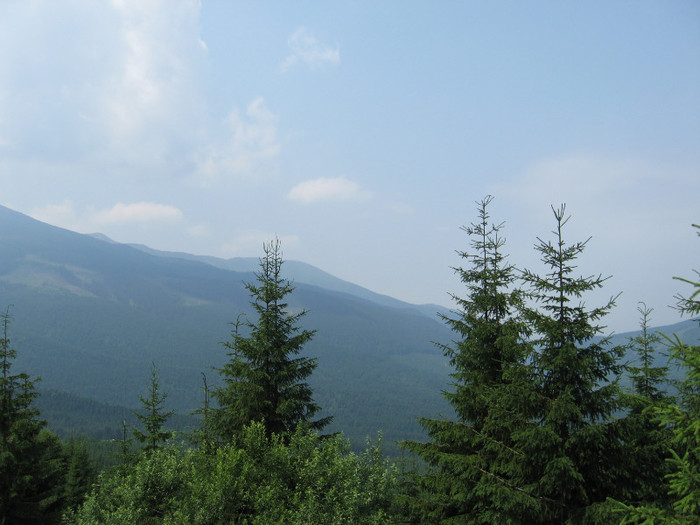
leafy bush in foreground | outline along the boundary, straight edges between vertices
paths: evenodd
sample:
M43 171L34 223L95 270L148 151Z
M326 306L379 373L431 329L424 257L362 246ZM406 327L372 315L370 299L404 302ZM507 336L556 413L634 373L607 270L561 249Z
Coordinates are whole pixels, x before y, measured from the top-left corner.
M77 512L66 517L67 522L81 525L105 523L116 524L260 524L267 523L312 524L354 523L373 524L386 523L395 485L395 471L381 455L379 446L370 446L364 454L350 453L348 443L340 436L322 438L312 432L299 430L292 435L288 445L275 435L268 438L262 424L253 424L245 429L240 444L224 446L209 455L202 449L183 450L177 447L164 447L148 455L143 455L135 465L118 469L110 475L103 475L84 505Z

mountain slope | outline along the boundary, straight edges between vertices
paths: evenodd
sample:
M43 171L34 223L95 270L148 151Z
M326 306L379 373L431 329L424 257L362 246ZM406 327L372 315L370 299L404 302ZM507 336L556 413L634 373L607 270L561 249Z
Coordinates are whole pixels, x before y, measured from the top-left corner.
M0 309L11 304L12 323L10 331L13 347L19 351L15 369L44 377L38 387L113 405L138 408L138 395L145 392L152 362L158 366L163 388L170 393L168 405L184 417L202 403L202 372L212 387L219 379L214 367L222 366L227 357L220 342L229 339L230 323L240 314L252 314L243 282L254 282L252 259L225 260L159 252L116 243L50 226L0 206ZM382 430L387 443L402 439L420 439L422 434L415 417L453 413L440 392L449 388L450 366L432 342L449 342L454 334L421 309L349 284L302 263L288 261L282 269L295 279L296 291L289 297L290 309L308 309L303 327L319 330L306 349L307 355L318 357L318 366L310 381L323 412L336 418L330 431L344 431L359 448L367 436ZM697 344L700 334L698 323L686 322L658 329L666 334L678 333L683 340ZM625 344L634 333L614 335L612 344ZM104 422L104 428L120 429L121 421ZM629 352L626 361L635 359Z
M196 260L152 255L137 249L46 225L0 206L0 306L12 304L11 342L18 351L17 368L44 377L40 388L57 390L103 402L134 407L145 386L152 361L158 366L164 389L170 391L169 405L183 415L201 404L201 372L206 374L211 385L219 379L212 367L221 366L227 357L220 343L229 337L230 323L241 313L250 315L249 298L242 281L254 281L254 274L223 269ZM335 419L332 431L344 430L357 445L381 428L387 441L421 436L415 417L449 410L440 394L449 379L445 358L437 351L431 341L446 341L451 336L444 326L418 310L385 305L351 294L298 282L289 302L290 309L307 308L304 326L319 331L305 351L319 360L311 381L318 403Z
M388 296L379 294L350 282L340 279L309 264L293 260L286 260L285 265L285 270L290 280L297 284L302 283L320 287L325 290L345 293L388 307L418 311L432 318L438 318L439 313L445 314L449 310L438 305L430 304L413 305ZM253 257L241 257L226 259L209 256L201 256L180 252L173 252L156 250L140 244L130 244L130 246L152 255L202 262L220 268L237 272L256 272L258 268L258 259ZM99 234L94 234L97 238L109 239Z

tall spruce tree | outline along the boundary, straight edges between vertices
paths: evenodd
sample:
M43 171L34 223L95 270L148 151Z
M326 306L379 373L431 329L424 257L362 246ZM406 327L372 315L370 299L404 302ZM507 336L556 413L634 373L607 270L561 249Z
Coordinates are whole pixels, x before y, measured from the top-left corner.
M67 440L63 448L63 452L65 457L66 471L66 476L64 493L65 505L65 509L77 509L83 502L92 485L97 479L97 469L90 457L86 443L83 439L72 437Z
M500 234L503 224L491 224L488 207L493 198L489 196L478 203L478 222L462 229L470 236L470 250L457 252L467 265L454 269L467 290L466 298L451 295L459 309L451 316L444 316L444 320L459 338L448 345L438 345L449 359L453 369L453 391L444 394L455 410L457 420L423 418L419 420L431 439L428 443L406 442L404 447L420 456L431 467L426 474L419 477L418 485L406 499L409 520L424 523L452 522L467 523L524 523L523 516L528 514L527 509L534 509L535 500L521 489L520 463L525 459L513 446L513 436L526 424L528 400L531 396L530 375L527 362L531 347L525 343L527 328L518 315L522 305L522 295L515 287L516 269L506 262L503 252L505 241Z
M169 417L173 415L174 411L164 412L164 403L167 397L167 393L160 392L160 381L155 364L152 364L151 376L146 397L140 395L139 399L143 407L143 413L134 413L144 427L143 431L136 429L132 431L135 439L140 442L144 443L147 451L152 452L158 448L159 444L163 443L172 437L173 432L164 430L164 425Z
M668 366L656 366L655 361L655 355L663 338L657 333L650 331L649 327L650 317L653 310L644 303L637 309L640 314L640 333L630 340L633 349L637 355L637 366L630 365L626 367L632 381L635 394L644 400L653 402L661 401L667 397L667 392L662 388L667 379L669 369ZM641 412L645 407L636 405L632 408L637 412Z
M294 290L292 284L281 276L283 260L280 242L276 240L264 245L264 256L260 260L260 271L256 274L257 283L245 283L252 299L251 304L258 317L256 323L240 318L235 322L230 341L224 343L230 359L219 371L223 379L223 385L212 392L220 407L213 412L212 425L221 440L230 441L240 434L244 427L256 421L262 422L268 434L290 435L301 423L312 429L321 429L329 423L331 418L312 419L321 408L313 401L311 388L306 381L317 365L315 358L298 356L304 346L313 336L315 331L303 330L297 325L307 311L290 314L284 298Z
M617 493L625 466L617 427L612 417L621 405L617 378L622 370L619 361L624 349L620 347L609 348L609 338L595 339L605 328L599 324L615 304L614 297L600 307L587 309L584 299L591 292L602 287L605 280L602 276L575 276L575 262L584 250L588 241L569 244L565 241L563 231L568 221L565 206L553 210L556 223L553 242L539 239L536 247L547 270L543 276L526 269L522 276L536 305L528 311L528 319L535 332L536 353L533 360L538 395L533 421L527 430L519 434L516 447L528 456L525 474L528 492L540 498L540 508L531 523L546 523L585 522L593 519L598 503L603 502L608 495Z
M0 338L0 365L2 372L0 379L0 524L29 524L58 522L59 514L62 504L62 492L64 481L64 471L61 443L55 435L44 429L45 422L39 419L39 410L32 404L37 395L33 381L26 373L12 374L11 367L17 351L10 345L9 332L10 316L9 309L0 315L2 334Z
M633 393L624 396L627 414L620 423L628 453L625 472L626 480L623 484L627 489L627 500L638 502L663 502L668 491L668 484L665 478L669 471L667 459L672 435L669 427L660 427L648 408L654 405L667 405L673 401L662 387L667 380L668 366L656 366L655 357L661 346L662 337L649 329L651 310L643 302L638 309L640 316L640 333L630 340L631 349L638 355L633 365L627 365L626 369L632 382Z
M657 523L685 525L700 523L700 344L686 344L676 335L672 337L664 336L670 346L671 358L682 367L684 376L678 387L678 397L675 403L655 402L645 410L662 429L670 430L671 434L668 462L669 472L666 476L668 483L668 498L659 497L655 502L632 505L614 501L622 515L621 525L644 523ZM673 278L692 286L694 291L688 296L677 295L677 308L681 315L700 316L700 280L675 277ZM700 226L692 225L697 229L700 237ZM696 269L695 273L700 278L700 271ZM659 487L660 492L665 487Z

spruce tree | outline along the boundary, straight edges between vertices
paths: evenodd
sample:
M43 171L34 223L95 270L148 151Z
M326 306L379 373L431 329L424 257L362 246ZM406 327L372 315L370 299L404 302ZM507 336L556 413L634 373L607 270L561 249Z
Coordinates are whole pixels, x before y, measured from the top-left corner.
M66 509L77 509L79 505L83 502L90 488L97 478L97 473L96 468L89 456L87 446L84 440L73 438L69 438L63 448L66 466L66 476L64 493L65 505Z
M640 334L634 337L630 341L633 349L637 355L638 362L637 366L628 365L626 368L629 373L633 384L634 392L638 397L651 402L661 401L667 397L667 393L661 386L666 382L668 373L668 366L655 366L655 354L663 339L658 333L650 332L649 326L650 318L653 309L647 307L643 302L638 309L640 316ZM644 407L634 406L635 412L640 412Z
M123 418L121 427L122 429L122 436L119 442L119 452L118 456L121 468L126 468L135 461L136 457L132 452L132 444L134 438L129 436L129 426L126 421L127 420Z
M190 439L192 443L202 448L208 454L214 452L214 439L212 425L212 409L210 405L210 390L208 384L206 375L202 373L203 380L203 403L201 407L193 411L193 415L201 416L201 426L190 435Z
M669 523L700 523L700 341L695 344L685 344L677 336L667 339L671 344L671 357L681 366L685 373L683 379L679 385L679 396L678 403L674 405L656 403L651 411L662 428L670 428L672 433L669 463L671 470L667 477L670 485L669 495L672 500L672 513L666 517ZM691 285L694 289L688 297L681 294L676 296L677 302L676 308L682 316L700 316L700 281L686 278L674 277L678 281ZM694 269L696 276L700 278L700 270ZM700 237L700 226L692 225L697 229ZM695 318L694 322L700 322L700 318Z
M478 204L479 221L462 229L470 236L470 250L457 252L468 265L454 269L467 290L466 298L451 295L459 309L443 319L458 338L450 344L438 345L449 359L453 369L453 390L444 394L455 410L456 420L423 418L419 420L432 441L426 443L406 442L404 447L416 453L431 467L406 499L409 519L427 523L449 522L472 523L524 523L522 516L527 515L526 509L534 508L535 500L522 490L519 464L523 461L522 454L513 448L513 435L523 428L527 420L527 405L531 392L527 363L530 347L525 343L527 328L518 315L522 305L522 295L515 287L516 271L503 254L504 240L500 233L503 224L491 224L488 207L493 197L488 196Z
M668 463L669 472L666 476L668 483L668 500L660 497L653 503L630 505L618 501L614 502L623 516L621 525L642 523L695 524L700 523L700 344L686 344L676 335L672 337L664 336L670 345L671 358L682 367L684 376L678 387L678 397L675 403L655 402L645 410L662 429L669 429L671 433ZM696 316L700 314L700 280L675 277L673 278L692 286L694 290L689 296L678 295L676 308L683 315ZM700 226L693 225L697 229L700 237ZM700 272L696 268L695 273L700 278Z
M34 383L26 373L12 374L11 367L17 351L10 345L9 332L10 317L9 309L0 315L2 334L0 338L0 365L2 372L0 379L0 524L31 524L55 521L62 505L63 469L62 450L57 436L43 429L45 422L39 419L39 412L32 403L37 395Z
M665 477L669 473L668 462L670 442L672 436L669 428L659 426L648 407L656 405L669 405L672 401L663 388L663 384L667 381L668 367L655 365L655 353L659 351L663 337L649 329L650 316L653 310L642 303L638 309L640 316L640 334L630 339L630 345L637 355L635 365L625 366L632 382L633 394L624 396L627 414L620 422L628 455L625 472L626 480L623 484L627 489L626 500L638 502L664 502L668 489Z
M257 282L244 284L251 297L251 304L258 318L254 323L240 316L234 325L230 341L224 343L230 359L219 371L223 379L223 385L212 392L220 406L213 414L213 427L221 440L230 441L240 434L244 427L256 421L262 422L267 433L289 435L302 423L312 429L321 429L331 421L330 417L312 420L320 408L312 399L312 389L306 381L318 364L315 359L298 355L316 332L300 328L298 324L307 311L290 314L284 298L295 289L290 282L282 278L281 271L283 262L280 241L276 241L264 244L264 256L260 260L260 271L256 274Z
M575 262L583 252L589 240L570 244L565 241L563 231L569 219L566 215L565 206L553 210L556 223L553 242L539 239L535 247L548 271L542 276L526 269L522 276L536 305L528 310L528 319L535 332L536 351L533 361L538 396L532 423L527 430L519 435L517 446L527 457L525 476L528 481L527 492L540 498L541 506L532 523L557 523L586 521L595 511L597 505L619 489L617 485L626 467L618 429L612 416L621 406L617 378L622 370L619 361L624 349L620 347L609 348L609 338L593 339L605 330L600 322L615 305L615 297L599 307L588 309L584 301L589 293L603 287L606 278L601 276L577 276Z
M168 394L160 392L160 381L155 364L152 367L147 396L138 396L143 408L143 413L135 413L136 417L140 420L145 430L133 429L133 435L137 441L144 443L148 452L152 452L158 448L159 444L163 443L172 437L172 431L164 431L164 425L174 411L164 412L163 406Z

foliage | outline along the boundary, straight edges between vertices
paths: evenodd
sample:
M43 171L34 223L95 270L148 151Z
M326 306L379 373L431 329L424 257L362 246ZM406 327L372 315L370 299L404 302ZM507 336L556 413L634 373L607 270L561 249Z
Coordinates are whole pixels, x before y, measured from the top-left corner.
M72 438L64 442L63 451L66 463L65 470L64 504L67 509L76 508L84 501L86 495L97 478L97 469L89 455L88 447L84 439Z
M388 509L395 483L395 472L382 457L378 446L370 446L364 454L357 455L349 451L347 443L339 436L323 439L314 433L300 429L290 436L288 442L275 435L269 437L264 426L259 422L243 429L238 444L226 444L210 455L201 449L184 450L173 446L162 447L151 454L141 457L134 466L101 476L98 485L80 510L67 517L67 522L77 524L215 524L222 523L259 524L280 523L308 525L346 523L379 524L389 521Z
M202 371L203 385L203 394L204 394L202 406L193 412L193 415L197 415L201 417L200 427L190 434L190 440L196 445L200 446L204 451L208 453L212 451L215 446L212 425L212 409L210 405L210 392L206 376Z
M314 335L313 331L301 330L298 323L305 314L304 310L294 314L287 312L288 305L283 299L294 290L291 283L281 278L282 256L279 240L264 245L265 256L260 260L260 272L256 274L257 284L247 283L246 287L252 299L251 303L258 316L257 323L238 320L234 325L231 341L225 343L230 359L219 371L225 383L213 392L221 407L214 414L214 426L220 438L227 442L237 436L244 427L255 421L262 421L268 435L290 433L301 423L315 429L321 429L331 421L328 417L313 421L313 417L321 409L312 401L312 391L306 380L317 366L315 358L297 357L303 347ZM245 335L241 332L245 327L250 333Z
M569 521L596 521L599 510L596 505L621 488L618 483L626 465L618 428L612 416L621 405L617 378L622 370L618 361L624 350L620 347L608 348L608 339L593 340L604 328L599 323L614 305L614 297L600 307L586 309L584 299L588 293L602 287L605 280L602 276L575 276L575 261L583 252L588 241L569 244L564 239L563 230L569 219L562 207L553 210L556 224L553 242L539 239L535 247L548 271L543 276L525 269L523 279L529 286L537 307L529 309L527 315L535 333L536 353L533 360L538 396L534 418L526 431L520 434L517 446L528 459L526 491L540 498L541 504L536 523L561 523Z
M665 478L669 471L667 460L672 436L669 428L658 424L648 407L656 405L668 405L673 401L662 387L667 383L668 366L654 366L654 355L662 340L660 335L649 331L650 314L652 310L643 303L638 309L640 313L640 333L629 341L638 357L638 366L626 366L632 380L633 394L628 394L623 397L628 413L620 422L621 431L629 453L624 475L628 501L665 504L667 499L663 496L668 492L668 484Z
M654 352L662 340L661 335L649 331L649 322L652 309L642 303L638 310L641 316L640 323L641 333L631 339L631 343L638 356L640 366L626 366L627 370L630 374L633 384L635 395L649 401L662 401L668 394L660 387L665 383L669 370L667 366L654 366ZM636 412L640 411L638 406Z
M18 524L51 523L56 521L62 507L63 459L61 443L55 435L43 429L45 423L38 419L39 411L32 405L36 395L33 382L26 373L12 374L11 367L17 351L11 346L8 333L10 318L9 311L5 311L0 317L3 332L0 341L0 365L2 369L0 380L0 524Z
M673 433L670 463L672 471L668 476L670 487L670 494L673 498L673 517L680 522L700 522L700 351L700 346L687 346L676 340L672 356L686 368L686 377L683 383L683 397L679 405L657 406L654 411L660 425L672 428Z
M433 522L452 518L471 523L512 522L528 508L533 507L533 501L518 487L522 454L513 448L513 436L524 424L523 402L531 395L527 362L531 347L523 342L528 330L517 314L522 305L522 294L513 288L515 277L515 267L506 263L502 250L505 242L499 233L503 225L491 224L488 209L491 196L478 203L479 222L463 229L471 238L471 252L457 252L470 266L455 269L468 292L468 298L453 297L459 308L458 317L445 317L445 322L460 338L451 345L440 345L456 372L452 373L454 391L444 394L457 413L457 421L424 418L420 420L432 440L428 443L406 442L405 447L417 454L432 467L405 498L409 519Z
M147 397L139 396L139 399L142 404L144 412L135 414L144 427L144 432L133 428L133 434L137 441L145 444L147 451L151 452L157 449L160 443L164 443L174 434L170 431L165 431L163 427L169 417L173 415L174 411L164 412L163 406L168 393L160 393L160 386L159 377L154 363L152 367Z
M422 419L433 443L407 443L407 447L428 463L428 471L405 491L409 520L424 522L505 523L608 523L611 513L605 497L625 491L622 482L630 449L626 449L619 421L613 416L622 407L617 378L621 370L622 347L609 348L609 338L598 338L604 327L598 324L614 305L614 298L598 308L586 309L584 299L588 293L603 286L605 277L575 277L575 260L582 254L588 241L567 244L562 231L568 220L564 207L553 209L556 225L554 242L539 240L535 247L548 271L543 276L525 269L516 277L515 267L504 263L499 227L488 225L488 198L480 204L478 223L465 230L474 237L471 254L459 254L471 262L471 268L457 270L470 295L465 299L455 298L460 308L460 317L446 320L460 340L444 348L454 369L455 391L446 395L457 413L457 421ZM535 304L527 305L516 285L522 283L528 287L527 297Z
M614 500L610 501L622 515L621 524L687 524L700 523L700 418L698 392L700 388L700 346L688 346L675 339L672 356L686 368L686 377L683 382L686 392L695 391L690 398L686 397L680 404L654 404L647 409L660 427L671 429L670 456L667 460L670 472L666 476L668 480L668 493L671 500L670 506L662 496L655 501L644 504L627 504Z
M223 383L217 374L209 375L211 367L221 367L228 359L219 342L229 339L229 322L242 312L253 322L256 318L242 281L255 282L255 277L177 258L146 255L126 245L111 245L82 235L62 236L52 227L35 223L33 231L21 224L9 226L4 216L0 234L11 234L0 253L0 296L17 305L12 330L16 342L32 351L19 353L16 367L42 377L41 389L54 389L122 407L128 414L141 407L136 398L143 388L143 374L155 360L163 385L169 385L168 407L178 412L168 422L168 428L185 431L197 422L180 421L201 403L201 370L207 374L212 390ZM300 273L293 293L287 297L292 314L303 308L309 312L302 320L304 326L319 330L303 349L302 355L318 358L318 366L308 380L316 403L324 409L315 418L333 414L334 420L324 431L344 431L356 451L363 450L365 438L381 428L386 439L386 451L391 453L396 439L421 439L424 435L413 415L432 416L450 409L440 394L449 377L443 356L431 346L431 341L448 341L449 331L435 319L435 311L420 313L421 308L397 302L380 303L349 294L330 291L322 279L307 285L305 277ZM43 418L62 439L70 435L90 435L104 439L120 438L123 415L97 415L104 407L82 405L50 413L38 398ZM83 296L12 282L13 275L36 276L38 281L65 270L67 283L89 291ZM284 262L283 275L293 276L292 262ZM30 256L41 252L41 262ZM136 423L127 415L129 425Z
M679 387L679 400L674 404L656 402L645 409L655 420L659 426L671 430L670 456L667 460L670 470L667 476L671 505L663 505L664 501L638 505L625 504L619 501L610 501L622 515L622 524L650 524L659 523L682 524L700 523L700 346L684 344L678 337L666 337L671 345L671 357L685 369L685 376ZM697 315L700 311L700 281L676 278L693 286L694 291L688 298L679 294L677 307L681 314Z

